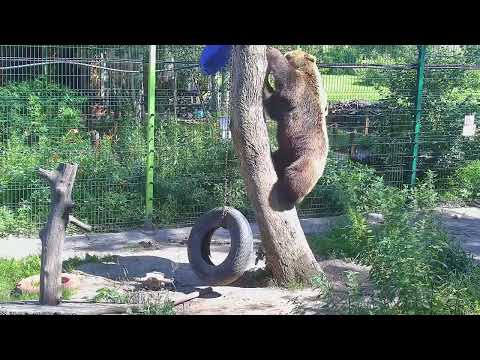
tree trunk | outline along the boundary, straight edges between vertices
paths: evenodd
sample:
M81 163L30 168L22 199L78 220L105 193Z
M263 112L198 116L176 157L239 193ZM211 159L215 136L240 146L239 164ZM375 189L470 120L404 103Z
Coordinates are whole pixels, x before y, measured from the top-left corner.
M241 172L246 182L248 196L255 210L258 224L260 229L267 265L275 280L281 284L294 281L309 282L314 275L319 274L321 270L309 247L299 221L295 207L287 211L277 211L272 208L269 201L270 194L277 179L271 158L267 127L263 117L262 90L267 66L265 46L242 46L234 46L232 56L231 99L231 130L236 153L240 160ZM278 194L272 193L273 198L278 198Z
M43 178L50 184L52 197L49 217L46 225L40 232L40 237L42 244L40 283L40 305L56 305L60 302L61 288L62 252L68 222L73 218L70 214L73 204L71 194L76 174L77 168L77 164L60 164L56 171L39 170L39 175ZM84 224L75 219L74 222Z

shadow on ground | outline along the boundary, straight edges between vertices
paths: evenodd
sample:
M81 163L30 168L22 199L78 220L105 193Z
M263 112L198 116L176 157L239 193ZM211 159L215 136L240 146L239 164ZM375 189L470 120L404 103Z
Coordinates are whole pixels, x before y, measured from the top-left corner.
M166 277L175 279L175 287L187 287L206 286L208 285L198 278L192 270L190 264L186 263L178 263L164 257L143 255L131 255L126 256L117 256L117 263L87 263L81 265L76 269L90 275L103 277L117 281L123 281L131 279L144 277L151 272L162 272Z
M467 252L472 254L473 258L480 262L480 219L466 216L462 217L442 216L442 226L449 234L454 237Z

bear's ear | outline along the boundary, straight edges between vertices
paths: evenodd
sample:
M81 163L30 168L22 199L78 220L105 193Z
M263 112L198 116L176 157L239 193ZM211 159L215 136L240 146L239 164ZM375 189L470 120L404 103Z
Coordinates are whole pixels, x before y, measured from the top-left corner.
M313 62L314 63L316 63L316 57L312 55L308 54L305 54L305 58Z

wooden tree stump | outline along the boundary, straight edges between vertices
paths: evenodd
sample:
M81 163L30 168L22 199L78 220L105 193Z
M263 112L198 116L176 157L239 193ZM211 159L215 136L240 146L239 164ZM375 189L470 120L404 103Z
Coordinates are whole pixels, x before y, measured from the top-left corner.
M60 304L61 290L62 251L66 233L66 227L70 221L77 226L87 231L91 230L90 226L78 220L70 214L74 205L71 195L78 166L77 164L60 164L56 171L51 171L39 169L38 174L49 183L51 190L51 203L49 216L46 224L39 234L42 244L40 284L40 305L56 305Z

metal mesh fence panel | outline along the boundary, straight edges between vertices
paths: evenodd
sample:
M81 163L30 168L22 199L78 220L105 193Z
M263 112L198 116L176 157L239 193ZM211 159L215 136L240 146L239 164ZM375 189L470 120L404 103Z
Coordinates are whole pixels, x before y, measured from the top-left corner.
M116 230L136 226L143 220L144 156L142 74L144 49L137 46L23 46L0 46L0 205L4 223L10 222L8 231L37 230L47 217L50 193L48 187L35 173L39 167L50 169L56 168L60 162L78 162L79 168L74 193L77 216L92 224L95 231Z
M36 174L37 167L54 168L61 162L79 162L79 170L74 191L76 216L93 225L95 231L113 231L141 226L145 219L146 117L148 46L19 46L0 46L0 222L0 233L36 231L47 218L50 191ZM418 112L418 47L414 45L383 46L375 45L302 45L301 49L316 56L329 100L328 130L331 148L325 175L297 210L302 218L339 214L343 210L335 196L331 174L352 162L372 167L389 185L400 186L411 183L412 174L421 180L429 169L435 171L437 188L443 192L452 186L452 175L465 163L479 158L480 143L477 136L464 137L462 133L465 116L476 114L480 98L479 46L427 46L421 107ZM198 61L203 45L158 45L156 51L155 136L153 223L160 227L191 225L208 209L226 204L235 207L252 220L254 215L248 200L228 129L229 68L214 76L206 76L199 71ZM271 146L276 148L276 124L268 120ZM299 45L277 45L281 52L296 49Z

